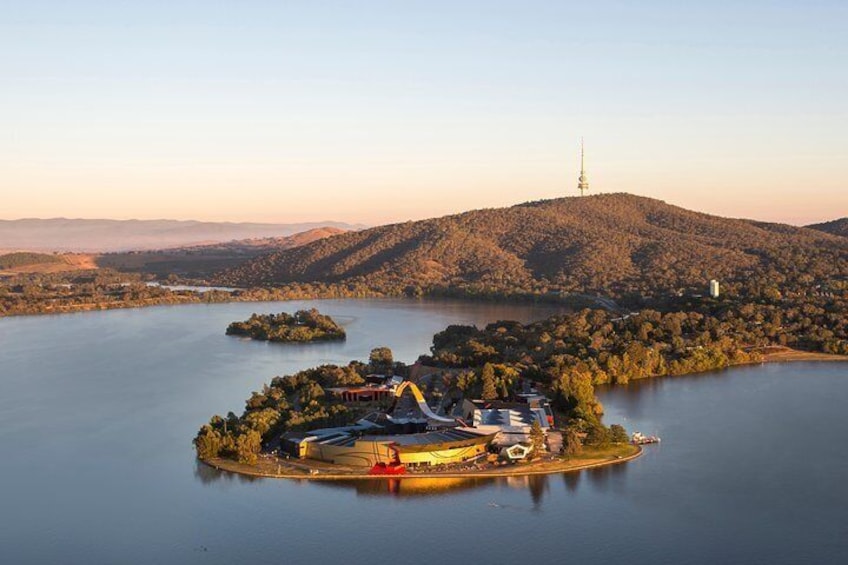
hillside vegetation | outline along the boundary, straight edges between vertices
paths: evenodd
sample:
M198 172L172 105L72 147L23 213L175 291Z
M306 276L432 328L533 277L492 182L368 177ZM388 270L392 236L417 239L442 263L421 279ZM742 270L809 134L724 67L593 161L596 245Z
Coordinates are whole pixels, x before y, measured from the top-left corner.
M59 263L62 259L50 254L46 254L27 252L15 252L1 255L0 256L0 270L13 269L21 267L51 263Z
M384 226L357 232L351 232L296 248L268 254L221 273L217 278L221 284L245 286L315 282L363 287L389 293L419 294L449 292L454 294L567 293L597 293L618 298L668 296L684 292L704 292L708 279L721 279L725 293L759 295L775 286L798 291L820 280L848 278L848 240L807 228L712 216L687 210L656 200L622 193L532 202L507 208L478 210L446 217Z
M809 225L808 228L844 237L848 237L848 217L837 219L832 221Z
M221 243L186 246L159 250L106 253L96 257L97 266L124 272L149 273L161 278L172 276L195 279L204 279L221 270L235 266L247 260L270 252L288 249L307 244L323 238L344 233L343 229L330 226L325 226L282 237L255 238L236 240Z

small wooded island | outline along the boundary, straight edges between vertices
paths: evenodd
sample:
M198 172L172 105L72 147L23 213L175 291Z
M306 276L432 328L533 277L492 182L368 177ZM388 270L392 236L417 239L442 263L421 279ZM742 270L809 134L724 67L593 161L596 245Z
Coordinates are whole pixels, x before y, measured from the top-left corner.
M242 322L234 322L229 325L226 331L227 335L243 336L258 340L277 342L305 342L342 340L346 339L345 330L329 316L321 314L315 308L308 310L299 310L293 315L284 312L279 314L252 314L250 318Z

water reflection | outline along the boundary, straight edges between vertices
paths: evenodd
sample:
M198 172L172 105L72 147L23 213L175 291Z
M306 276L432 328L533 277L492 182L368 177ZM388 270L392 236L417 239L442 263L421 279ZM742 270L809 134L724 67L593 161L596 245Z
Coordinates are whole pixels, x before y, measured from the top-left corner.
M687 387L692 385L707 386L706 381L714 381L726 378L729 373L727 369L721 369L710 372L661 378L649 378L633 380L625 385L599 385L595 387L596 392L602 400L607 397L615 397L615 411L606 415L605 420L609 423L624 422L649 419L653 415L647 410L654 400L660 397L670 385L678 388L682 386ZM745 370L737 367L736 371Z
M337 481L314 481L314 484L324 488L354 489L357 495L364 496L435 496L492 485L495 479L463 478L404 478L398 479L341 480Z
M601 467L590 469L586 471L589 483L595 490L603 492L607 491L609 488L609 483L611 478L610 467Z
M527 491L533 504L533 510L541 510L542 502L550 494L552 477L560 475L568 492L573 493L578 490L582 474L587 473L590 483L596 490L604 491L608 490L611 479L615 477L619 480L626 472L626 464L612 465L585 470L554 474L481 478L477 477L467 478L450 477L430 478L418 478L412 477L394 478L337 480L279 479L268 479L219 470L196 460L193 475L204 485L235 483L248 484L266 480L270 481L285 480L322 489L354 490L357 496L372 497L388 496L393 497L428 497L448 495L463 491L496 487Z
M534 509L540 508L543 500L550 490L549 475L532 475L528 476L481 478L409 478L361 480L317 481L313 483L321 488L340 489L353 489L359 496L388 496L407 497L436 496L456 493L456 492L500 486L518 490L527 490L533 503Z
M541 505L542 500L545 494L549 491L548 476L546 475L537 475L528 477L528 486L534 505L534 509L538 509Z
M263 480L263 478L222 471L203 463L196 459L193 474L203 485L210 485L216 483L236 482L244 484L249 484Z
M589 483L593 489L599 492L607 492L611 489L616 489L621 490L628 467L628 463L620 463L622 464L607 465L581 471L586 473Z
M579 486L581 474L583 473L579 472L562 473L562 477L567 491L572 492L576 492Z

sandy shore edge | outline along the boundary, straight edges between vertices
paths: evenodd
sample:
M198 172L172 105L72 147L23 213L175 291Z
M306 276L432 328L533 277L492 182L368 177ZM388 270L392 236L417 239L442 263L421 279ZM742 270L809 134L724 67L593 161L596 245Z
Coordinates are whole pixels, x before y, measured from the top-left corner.
M769 348L766 350L762 351L763 357L763 361L767 363L780 362L807 361L848 361L848 355L842 355L804 351L787 348Z
M218 458L200 461L204 464L221 471L264 478L334 481L441 478L465 478L472 479L556 474L618 464L633 460L642 455L643 451L642 446L632 446L633 452L627 455L605 455L596 459L590 458L575 460L549 460L523 465L512 465L483 470L443 472L412 473L404 475L369 475L362 472L333 472L332 466L323 465L314 467L300 462L295 464L285 460L274 461L264 458L256 465L242 464L231 460ZM315 474L310 474L310 469L318 470Z

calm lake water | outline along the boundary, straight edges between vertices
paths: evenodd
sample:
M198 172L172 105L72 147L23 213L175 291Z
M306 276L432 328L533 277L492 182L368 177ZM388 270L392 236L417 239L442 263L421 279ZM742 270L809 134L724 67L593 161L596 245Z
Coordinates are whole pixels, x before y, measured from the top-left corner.
M838 563L848 556L848 440L848 363L802 363L741 368L715 374L656 380L602 392L608 422L663 436L663 442L634 462L593 471L528 479L405 481L392 488L386 483L327 484L264 479L250 480L213 471L195 463L190 440L212 413L240 412L247 395L274 376L323 363L365 359L373 346L389 345L398 359L409 362L428 349L433 333L452 323L484 323L498 319L532 320L550 314L550 308L434 301L348 300L249 304L193 305L0 320L0 563L372 563L389 559L399 563L545 562L666 563ZM289 311L313 305L345 324L349 337L345 343L296 345L265 344L224 336L226 325L251 313Z

